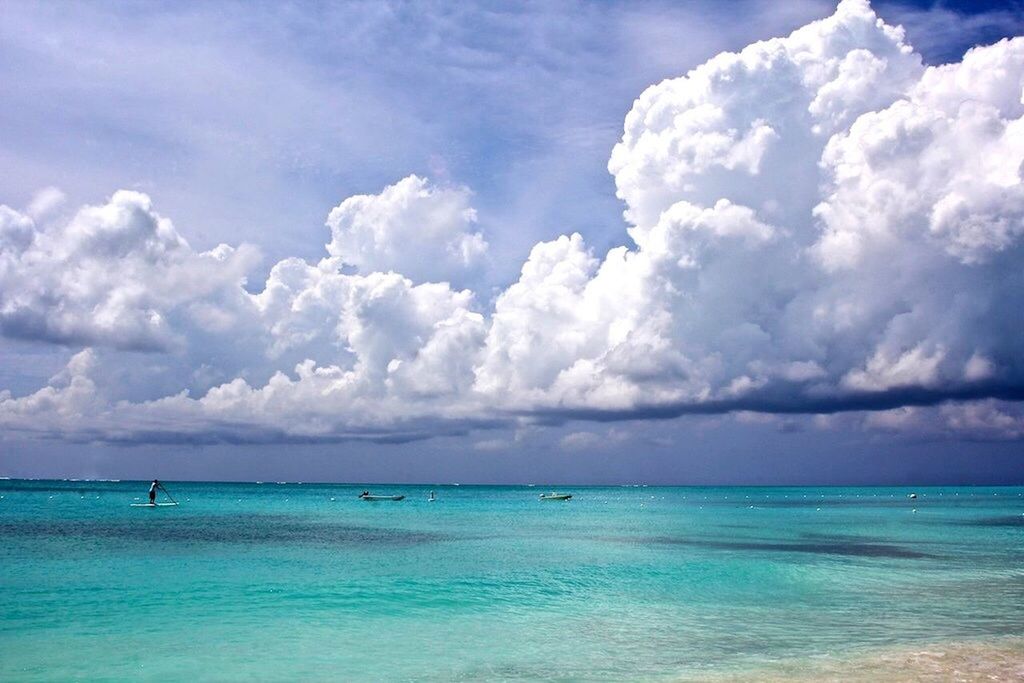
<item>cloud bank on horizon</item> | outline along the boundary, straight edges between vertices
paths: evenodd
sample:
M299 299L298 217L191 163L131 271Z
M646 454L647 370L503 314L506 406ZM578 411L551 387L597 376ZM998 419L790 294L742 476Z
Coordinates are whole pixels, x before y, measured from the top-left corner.
M304 442L355 439L402 441L532 421L640 419L698 413L858 414L865 428L1009 439L1024 438L1024 169L1024 37L972 49L957 63L926 67L898 29L882 22L865 0L842 0L833 16L734 53L721 53L683 76L651 86L636 100L609 161L633 245L596 255L578 233L534 245L516 281L489 301L464 286L488 260L469 188L409 175L375 195L350 197L329 213L330 240L320 262L288 257L274 265L261 292L248 289L246 277L259 261L258 249L245 244L197 252L144 193L119 190L105 203L62 214L58 190L45 190L23 211L0 206L0 332L8 337L82 348L48 385L24 397L0 390L0 429L83 441Z

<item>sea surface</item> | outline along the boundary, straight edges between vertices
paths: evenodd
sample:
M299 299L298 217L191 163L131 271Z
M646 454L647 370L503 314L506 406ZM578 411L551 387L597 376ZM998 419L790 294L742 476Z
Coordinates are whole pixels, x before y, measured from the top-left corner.
M540 502L541 487L167 483L180 507L132 508L149 490L146 482L44 481L0 480L0 680L392 680L459 681L1024 680L1024 488L916 488L854 488L735 488L569 487L571 502ZM364 502L356 496L362 489L408 496L401 502Z

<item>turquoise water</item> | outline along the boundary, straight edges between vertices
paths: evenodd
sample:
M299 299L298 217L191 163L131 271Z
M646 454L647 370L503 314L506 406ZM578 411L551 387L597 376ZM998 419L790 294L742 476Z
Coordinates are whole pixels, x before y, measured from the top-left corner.
M540 487L373 486L374 492L407 494L401 503L368 503L355 498L363 485L168 483L180 508L130 508L149 488L144 482L0 481L0 680L130 679L609 680L689 680L757 670L774 662L851 656L874 649L940 642L981 643L1024 637L1024 488L918 488L915 501L896 488L715 488L575 487L569 503L537 501Z

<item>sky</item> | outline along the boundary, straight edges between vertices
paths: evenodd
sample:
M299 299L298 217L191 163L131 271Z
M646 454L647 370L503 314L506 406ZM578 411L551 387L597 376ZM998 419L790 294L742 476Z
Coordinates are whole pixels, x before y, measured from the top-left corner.
M1024 37L1024 2L733 2L447 3L5 3L0 6L0 437L0 476L406 482L765 484L1024 483Z

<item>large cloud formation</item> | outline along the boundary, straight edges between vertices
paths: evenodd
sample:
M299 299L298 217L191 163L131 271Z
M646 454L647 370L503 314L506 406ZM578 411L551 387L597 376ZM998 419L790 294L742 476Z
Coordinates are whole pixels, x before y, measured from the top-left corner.
M1021 438L1024 428L1018 401L1024 397L1024 38L973 49L958 63L926 68L898 28L885 25L864 0L843 0L833 16L735 53L722 53L683 76L649 87L634 104L610 161L633 245L596 256L578 234L535 245L515 282L487 310L471 291L451 287L484 261L487 246L465 187L437 186L413 175L374 195L348 198L330 213L327 256L317 264L290 258L274 265L262 292L244 288L256 251L246 246L196 253L143 194L124 192L56 224L6 207L0 208L0 327L5 335L86 347L50 385L24 398L0 392L0 427L74 439L240 441L368 439L405 440L507 423L516 417L613 419L736 411L799 413L876 410L864 423L876 429L931 428L995 438ZM154 351L144 380L117 372L118 356L129 350ZM944 403L926 418L922 407Z

